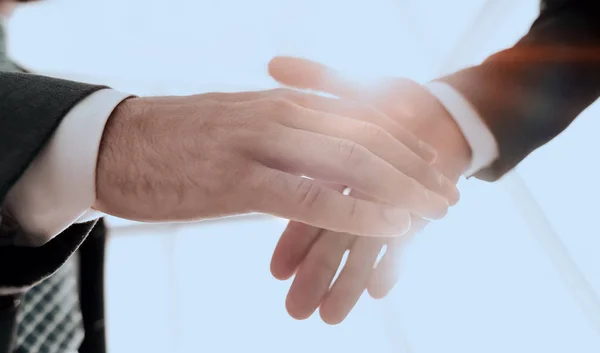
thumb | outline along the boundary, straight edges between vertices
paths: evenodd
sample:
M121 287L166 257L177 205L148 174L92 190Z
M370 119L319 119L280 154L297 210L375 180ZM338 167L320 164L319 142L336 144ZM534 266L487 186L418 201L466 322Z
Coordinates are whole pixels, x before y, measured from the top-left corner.
M317 62L303 58L286 56L276 56L268 63L268 69L269 75L279 83L283 85L299 89L303 89L324 92L344 98L357 98L361 96L361 90L356 83L344 78L339 72L329 67Z

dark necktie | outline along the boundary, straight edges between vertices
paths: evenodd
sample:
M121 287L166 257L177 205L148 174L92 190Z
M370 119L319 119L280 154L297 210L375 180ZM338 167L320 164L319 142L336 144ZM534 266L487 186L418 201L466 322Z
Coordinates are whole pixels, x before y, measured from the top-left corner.
M34 287L27 292L22 300L20 310L17 317L17 332L15 353L67 353L76 352L84 337L83 323L79 303L77 267L77 258L73 257L55 274ZM6 50L5 33L1 22L0 24L0 71L18 72L22 70L7 57Z

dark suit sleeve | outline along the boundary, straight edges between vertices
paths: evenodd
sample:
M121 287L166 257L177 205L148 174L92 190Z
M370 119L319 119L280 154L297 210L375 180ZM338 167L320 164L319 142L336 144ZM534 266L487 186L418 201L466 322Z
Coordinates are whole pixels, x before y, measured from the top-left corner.
M493 182L514 167L530 153L562 132L576 117L600 96L600 0L554 0L543 2L541 14L533 24L528 34L513 47L492 56L479 66L466 69L441 79L460 91L473 105L496 137L499 147L499 159L489 167L479 172L475 177Z
M92 93L104 87L79 83L23 73L0 73L0 206L8 192L47 142L64 117L74 105ZM17 247L11 245L11 239L19 235L20 229L7 214L2 214L0 221L0 294L18 290L36 283L56 271L80 245L95 223L78 224L71 227L43 246L35 248Z

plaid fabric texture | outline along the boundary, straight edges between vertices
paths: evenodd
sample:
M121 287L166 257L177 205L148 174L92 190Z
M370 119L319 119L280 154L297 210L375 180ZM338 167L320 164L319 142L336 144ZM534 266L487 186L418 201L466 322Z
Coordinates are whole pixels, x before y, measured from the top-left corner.
M15 353L69 353L77 351L83 340L84 335L83 322L79 302L79 298L77 266L77 259L74 255L58 272L28 291L21 303L21 307L17 319L17 336ZM7 56L4 29L0 20L0 71L20 71Z
M83 322L78 300L77 267L76 258L71 258L57 273L30 290L24 297L18 317L17 337L15 353L61 353L76 352L84 337Z

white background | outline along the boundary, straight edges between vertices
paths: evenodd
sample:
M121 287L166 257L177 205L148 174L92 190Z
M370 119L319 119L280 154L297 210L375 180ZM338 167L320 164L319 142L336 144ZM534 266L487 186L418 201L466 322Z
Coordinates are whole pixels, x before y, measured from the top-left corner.
M110 352L432 352L599 352L600 339L533 235L543 231L514 204L515 190L505 181L493 185L472 180L461 182L462 201L445 220L435 223L406 249L401 281L389 299L377 302L365 296L344 324L328 328L316 316L302 323L288 318L283 305L289 284L271 279L268 269L270 255L285 222L268 218L229 220L192 225L116 228L109 248L108 279L108 316ZM525 33L538 12L537 0L419 0L169 0L50 0L20 10L10 24L11 36L10 49L15 57L31 68L104 83L135 94L181 94L220 90L264 89L276 86L266 75L266 62L276 54L299 55L324 62L358 77L389 75L405 76L424 82L443 72L479 62L489 54L512 44ZM600 291L600 240L596 222L600 192L598 182L598 107L590 109L560 137L521 164L518 170L588 281Z

